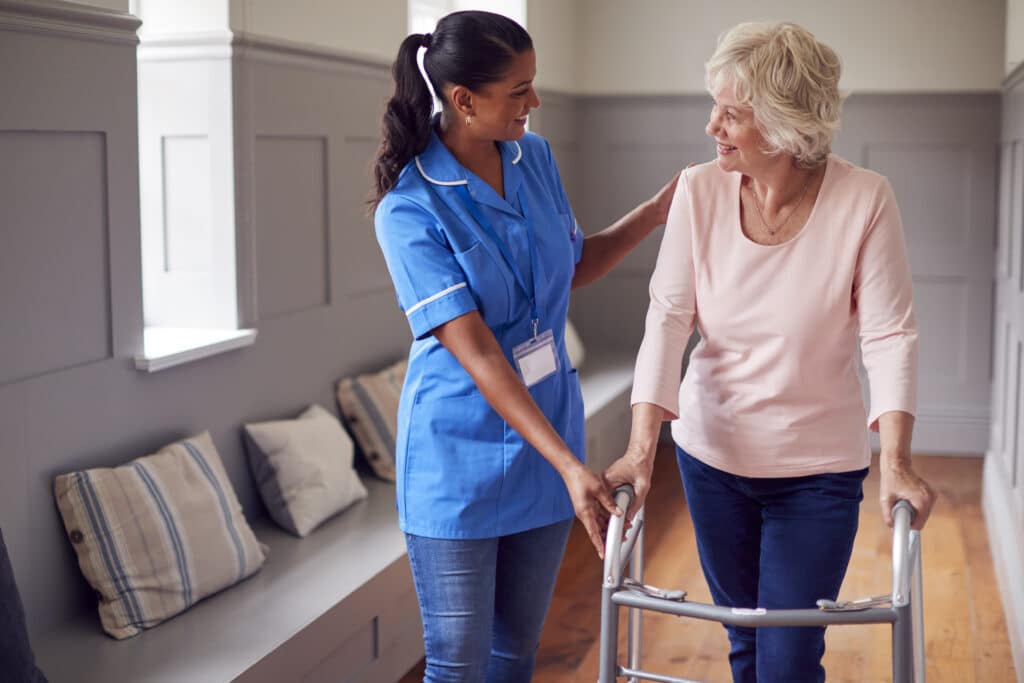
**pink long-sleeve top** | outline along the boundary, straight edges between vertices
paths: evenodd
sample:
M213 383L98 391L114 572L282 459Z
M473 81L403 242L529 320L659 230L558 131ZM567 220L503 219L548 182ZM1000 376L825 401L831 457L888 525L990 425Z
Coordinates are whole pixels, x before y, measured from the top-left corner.
M877 417L888 411L916 412L917 330L912 308L912 285L899 212L890 183L882 176L830 154L819 195L804 227L793 239L776 246L757 245L742 233L739 214L741 174L722 171L715 161L688 169L679 181L652 279L645 334L636 363L632 403L653 403L663 408L671 419L674 441L696 458L717 469L747 477L786 477L862 469L870 463L868 428L877 430ZM870 385L870 412L865 410L858 373L858 345ZM681 384L682 359L695 324L701 335Z

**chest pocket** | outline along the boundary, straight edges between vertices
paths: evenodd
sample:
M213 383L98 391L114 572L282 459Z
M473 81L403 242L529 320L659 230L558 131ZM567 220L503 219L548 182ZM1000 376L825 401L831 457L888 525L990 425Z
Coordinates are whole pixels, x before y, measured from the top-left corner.
M544 256L540 265L544 290L549 296L560 297L563 293L567 298L575 268L575 245L571 239L575 222L571 213L551 213L543 217L538 217L533 220L544 221L534 226L538 249ZM577 235L578 240L583 235Z
M493 254L484 243L478 241L464 251L455 253L456 258L466 275L470 291L486 324L492 327L507 323L510 313L510 282L506 276L507 268L501 260L500 254Z

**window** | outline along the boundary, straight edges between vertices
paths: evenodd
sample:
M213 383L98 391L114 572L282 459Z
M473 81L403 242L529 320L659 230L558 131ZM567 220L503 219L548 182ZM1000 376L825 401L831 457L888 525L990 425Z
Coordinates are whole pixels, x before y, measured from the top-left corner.
M236 265L232 69L227 2L191 3L186 7L167 0L133 0L130 10L144 20L139 32L138 73L140 196L144 324L144 347L135 367L151 372L249 344L255 339L255 330L239 329Z

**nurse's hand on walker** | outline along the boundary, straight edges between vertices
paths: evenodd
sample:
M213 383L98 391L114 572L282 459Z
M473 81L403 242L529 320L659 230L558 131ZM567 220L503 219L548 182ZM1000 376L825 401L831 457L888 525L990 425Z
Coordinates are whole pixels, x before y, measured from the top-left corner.
M577 518L582 522L586 531L600 558L604 560L604 547L609 517L612 513L618 515L623 514L614 502L608 489L600 477L578 462L568 465L568 470L560 472L569 492Z
M471 311L434 329L433 334L469 374L489 405L551 464L564 480L576 513L599 555L603 559L605 535L609 514L622 514L600 477L583 466L550 423L533 399L522 380L508 361L494 335L478 311Z

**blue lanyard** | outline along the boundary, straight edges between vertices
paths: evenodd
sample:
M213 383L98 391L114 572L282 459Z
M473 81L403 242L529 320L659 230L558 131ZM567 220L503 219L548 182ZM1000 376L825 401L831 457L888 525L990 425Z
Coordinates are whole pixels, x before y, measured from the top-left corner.
M527 285L520 269L507 246L494 229L492 225L483 215L469 193L466 185L459 185L455 188L467 210L471 213L474 219L497 246L513 274L517 282L530 302L533 333L535 338L538 332L539 316L536 300L538 271L536 247L526 200L522 193L518 194L526 223L526 229L529 245L529 252L533 285L532 291Z

